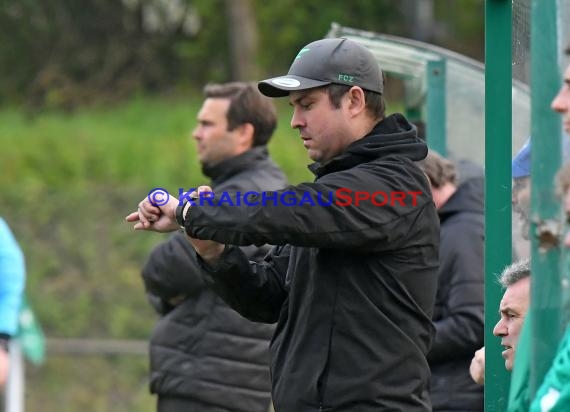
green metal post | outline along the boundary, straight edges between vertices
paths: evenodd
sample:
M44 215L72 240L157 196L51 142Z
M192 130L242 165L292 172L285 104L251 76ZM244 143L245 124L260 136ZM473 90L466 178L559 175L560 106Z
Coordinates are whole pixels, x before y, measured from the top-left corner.
M499 339L492 335L492 330L498 319L498 310L503 291L497 286L496 275L511 262L512 250L511 206L512 100L511 43L512 17L511 0L486 0L485 49L486 58L485 77L485 246L485 340L486 361L485 382L485 412L502 412L506 409L509 385L509 376L504 366Z
M530 396L534 395L553 359L561 336L560 311L561 300L559 264L560 260L559 235L561 226L559 222L560 202L555 196L554 177L560 166L561 158L561 121L558 115L551 110L550 104L560 85L560 75L558 63L557 20L557 0L533 0L531 11L531 122L532 149L531 204L532 279L531 308L533 321L531 331L532 338L531 345Z
M426 66L427 88L427 117L426 134L429 147L443 156L447 156L446 137L446 59L440 59L438 60L429 60Z

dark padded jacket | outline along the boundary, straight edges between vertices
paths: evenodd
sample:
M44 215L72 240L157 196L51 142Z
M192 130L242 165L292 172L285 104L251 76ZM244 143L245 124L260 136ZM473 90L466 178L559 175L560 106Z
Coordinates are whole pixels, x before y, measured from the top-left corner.
M436 327L436 333L433 345L428 357L432 373L431 390L433 410L438 412L451 411L483 411L483 387L475 383L470 377L469 368L474 352L483 345L484 331L484 262L483 258L484 236L483 178L472 178L459 186L457 190L439 210L441 226L439 282L433 319Z
M362 412L375 411L427 412L431 410L429 395L429 368L426 358L434 331L431 320L437 283L439 223L427 180L414 163L426 156L427 147L416 135L415 129L400 115L392 115L377 124L370 134L350 145L345 152L325 163L312 166L317 180L268 194L267 198L287 199L289 206L272 202L246 207L199 207L191 210L185 229L194 236L236 245L269 243L277 245L263 263L250 263L237 247L228 245L215 268L204 266L214 279L216 289L230 305L252 320L278 323L271 345L272 396L277 412L354 411ZM401 204L390 197L393 192L421 192L414 203L410 194ZM377 206L371 201L354 202L357 191L360 199L373 192ZM333 202L330 206L313 205L308 201L327 203L331 192ZM346 197L350 194L354 199L349 206Z
M151 391L162 397L175 397L184 398L189 410L224 412L267 412L270 400L269 353L269 342L274 330L274 325L255 323L247 320L226 305L220 297L210 289L198 265L195 252L184 235L178 232L166 242L158 245L152 252L142 272L149 299L162 316L155 327L150 341ZM269 158L265 148L256 148L204 171L212 179L212 185L215 192L240 190L245 191L259 191L284 187L286 183L283 173ZM251 259L258 260L264 256L269 247L243 249ZM187 297L177 306L170 306L168 301L183 294Z

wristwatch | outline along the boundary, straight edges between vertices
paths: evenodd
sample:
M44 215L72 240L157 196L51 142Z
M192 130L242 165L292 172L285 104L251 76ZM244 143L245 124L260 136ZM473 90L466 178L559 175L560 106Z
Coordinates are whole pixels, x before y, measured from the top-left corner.
M184 220L183 211L185 204L186 201L180 205L180 204L176 207L175 214L175 219L179 226L184 227Z
M177 206L175 213L175 215L176 221L181 228L185 228L185 219L194 201L198 199L198 196L190 196L190 199L186 198L184 200L182 204Z

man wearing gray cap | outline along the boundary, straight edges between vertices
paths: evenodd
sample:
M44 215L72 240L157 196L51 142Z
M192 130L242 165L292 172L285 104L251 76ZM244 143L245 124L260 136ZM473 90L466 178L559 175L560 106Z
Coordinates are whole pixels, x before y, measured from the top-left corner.
M249 319L260 322L278 322L271 346L272 393L276 412L356 411L363 412L391 411L424 412L431 411L429 395L429 368L426 359L434 331L431 320L437 284L439 225L427 178L414 163L426 157L428 147L417 136L415 128L400 114L385 116L382 74L372 53L355 41L339 38L315 41L302 48L286 75L259 82L260 92L271 97L287 97L293 109L291 126L298 131L309 156L314 162L310 167L316 180L248 199L250 204L194 207L193 202L171 199L165 206L153 207L146 198L138 204L138 211L126 216L136 229L166 232L183 226L202 261L203 268L213 279L213 288L235 309ZM276 245L262 263L250 263L236 245L266 243ZM209 187L201 187L198 192L209 192ZM279 201L285 194L288 204Z

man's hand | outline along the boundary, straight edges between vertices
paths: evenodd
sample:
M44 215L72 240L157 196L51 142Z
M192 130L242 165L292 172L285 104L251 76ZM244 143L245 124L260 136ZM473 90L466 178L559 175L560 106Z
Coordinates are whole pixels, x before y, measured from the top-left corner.
M138 210L130 214L126 217L126 222L136 222L134 226L134 230L143 230L161 232L171 232L177 230L179 227L176 221L175 215L179 200L171 196L166 204L161 206L153 206L150 202L148 198L143 199L138 205Z
M474 356L471 362L470 369L470 374L473 380L478 384L483 385L485 377L485 350L483 346L482 348L476 351Z
M138 204L138 210L130 214L126 217L126 222L136 222L133 229L161 232L170 232L179 229L179 225L176 221L176 209L179 203L178 198L170 197L167 203L161 206L153 206L147 197ZM214 264L224 251L225 245L214 241L196 239L188 236L189 240L196 251L208 264ZM196 192L190 193L190 197L203 196L213 190L208 186L199 186ZM192 213L189 209L185 214Z

